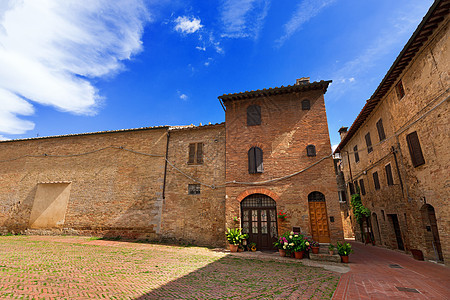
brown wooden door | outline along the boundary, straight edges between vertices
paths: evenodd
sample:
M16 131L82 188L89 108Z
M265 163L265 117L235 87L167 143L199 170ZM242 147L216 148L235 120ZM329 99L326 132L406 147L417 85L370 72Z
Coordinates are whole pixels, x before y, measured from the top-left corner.
M308 197L309 208L312 238L320 243L330 243L330 235L328 223L328 219L327 215L325 198L323 194L319 192L312 192Z
M248 242L255 242L258 250L274 250L273 243L277 238L277 222L275 201L265 195L255 194L249 196L241 202L242 220L242 231L249 235Z

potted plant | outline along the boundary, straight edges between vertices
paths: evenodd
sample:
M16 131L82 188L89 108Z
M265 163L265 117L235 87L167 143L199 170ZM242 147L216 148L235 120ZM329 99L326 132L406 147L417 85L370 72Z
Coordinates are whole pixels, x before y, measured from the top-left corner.
M287 216L287 213L284 212L280 210L278 213L278 218L281 220L286 220Z
M330 243L328 247L328 248L330 255L334 255L334 252L335 246Z
M341 257L341 262L346 263L348 263L349 259L348 257L353 251L350 244L345 242L342 244L338 242L337 243L337 247L338 253Z
M319 254L319 250L320 244L318 242L314 241L312 241L311 244L312 253L315 254Z
M257 250L256 245L256 243L252 242L250 244L249 242L249 246L248 244L250 250L253 252L255 252Z
M304 255L305 251L307 251L309 248L309 242L304 236L300 234L294 233L294 236L293 234L292 238L294 244L293 249L295 258L298 259L302 259Z
M247 235L242 233L240 228L235 228L233 229L227 228L226 237L230 245L230 251L233 252L237 252L239 244L241 243L241 241L247 238Z

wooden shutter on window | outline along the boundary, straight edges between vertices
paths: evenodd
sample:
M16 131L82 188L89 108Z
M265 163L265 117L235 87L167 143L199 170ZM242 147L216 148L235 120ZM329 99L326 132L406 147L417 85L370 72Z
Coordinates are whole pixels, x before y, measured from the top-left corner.
M195 143L191 143L193 144L189 144L189 156L188 163L192 163L192 165L195 161Z
M310 110L310 101L308 100L303 100L302 103L302 110Z
M379 173L375 172L373 174L374 185L376 190L379 190L380 188L380 186L378 174Z
M197 160L196 163L198 164L202 164L203 162L203 144L201 143L197 143L197 151L196 156Z
M355 191L353 183L349 182L349 187L350 195L356 194L355 193Z
M248 152L248 169L250 174L252 174L256 173L256 169L255 154L255 147L252 147Z
M356 144L353 149L354 152L355 162L359 162L360 158L359 160L358 146Z
M406 136L407 141L410 154L413 166L416 167L421 165L425 163L425 162L421 148L417 133L418 132L414 131Z
M306 149L307 151L307 156L316 156L316 150L314 145L308 145Z
M386 136L385 135L384 129L382 121L382 119L380 119L376 124L377 129L378 131L379 139L380 141L384 140Z
M247 107L247 124L248 126L259 125L261 124L261 107L258 105L251 105Z
M257 147L255 149L255 155L256 169L256 173L263 173L263 150Z
M386 176L388 186L389 185L394 185L392 172L391 167L391 165L389 164L385 166Z
M372 152L373 150L370 134L371 133L368 133L365 135L365 139L368 153Z
M366 194L365 188L364 181L363 179L360 179L359 182L361 194L364 195Z

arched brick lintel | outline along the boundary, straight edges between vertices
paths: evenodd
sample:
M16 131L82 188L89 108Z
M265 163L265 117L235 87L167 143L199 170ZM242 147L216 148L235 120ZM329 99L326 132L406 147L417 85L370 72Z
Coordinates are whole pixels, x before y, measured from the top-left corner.
M256 188L252 189L249 189L241 193L237 196L237 200L240 202L248 196L254 194L262 194L266 195L270 197L277 202L278 202L280 198L279 197L277 194L267 189L263 188Z

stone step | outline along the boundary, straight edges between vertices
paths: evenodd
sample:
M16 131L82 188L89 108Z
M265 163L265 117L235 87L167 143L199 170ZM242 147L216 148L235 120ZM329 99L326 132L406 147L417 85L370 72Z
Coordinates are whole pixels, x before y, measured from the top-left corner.
M310 252L309 254L309 258L312 260L317 261L324 261L340 263L341 261L341 260L340 256L336 254L332 255L319 253L320 254L314 254Z

